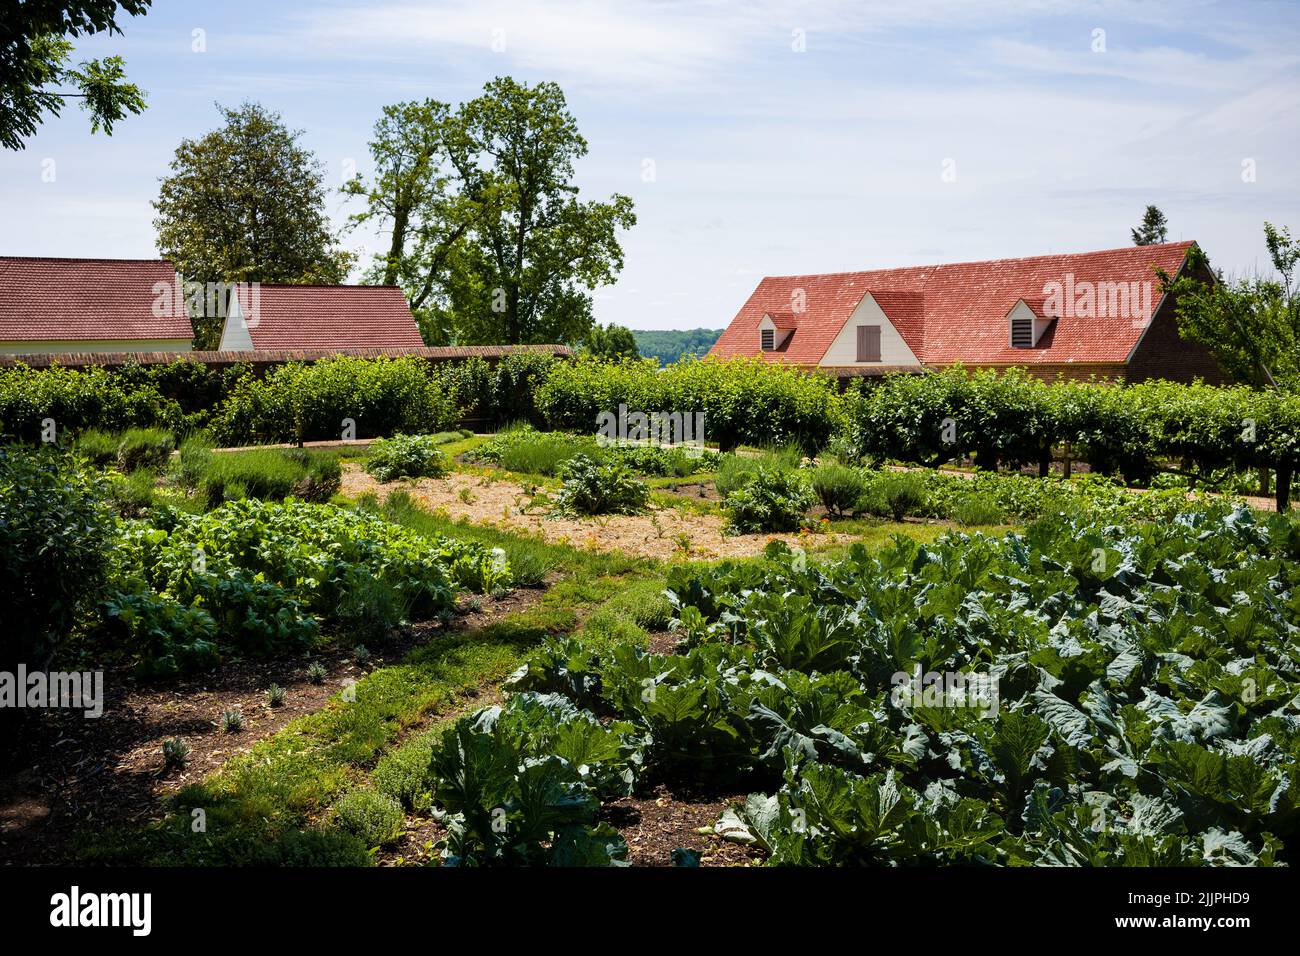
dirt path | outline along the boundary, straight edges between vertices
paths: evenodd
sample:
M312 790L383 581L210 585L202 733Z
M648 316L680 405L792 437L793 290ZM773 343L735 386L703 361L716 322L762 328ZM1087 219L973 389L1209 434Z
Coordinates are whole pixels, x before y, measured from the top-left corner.
M405 490L425 509L444 512L449 518L540 536L547 540L599 551L611 551L652 558L690 557L697 560L730 557L750 557L761 553L770 540L777 537L793 545L802 545L798 535L723 535L724 520L720 515L695 513L682 509L652 506L648 515L608 516L578 519L552 518L542 508L529 506L532 497L518 481L454 472L444 478L380 483L355 464L345 465L341 493L351 498L370 492L382 499L395 490ZM818 548L851 540L853 536L830 532L815 535ZM689 543L689 553L681 546Z

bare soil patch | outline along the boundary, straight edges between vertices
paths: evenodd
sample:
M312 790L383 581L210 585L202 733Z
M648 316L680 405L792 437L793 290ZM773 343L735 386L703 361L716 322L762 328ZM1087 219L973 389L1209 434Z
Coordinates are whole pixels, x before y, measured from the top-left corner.
M576 519L551 517L539 508L529 506L532 496L516 481L474 474L452 473L444 478L380 483L355 465L345 465L341 491L349 497L371 492L382 499L395 490L405 490L426 509L446 513L450 518L543 537L547 540L598 551L610 551L661 559L680 557L704 559L760 555L767 543L777 537L793 545L803 545L798 535L723 535L724 519L718 515L652 506L648 514L631 516L606 516ZM829 532L816 535L818 547L850 540L851 536ZM681 547L689 541L689 553Z
M212 673L160 686L140 684L125 670L105 672L103 716L87 720L80 711L52 710L32 714L7 752L0 775L0 864L46 865L62 862L70 836L82 828L146 822L161 813L166 798L185 786L208 777L230 758L246 752L297 717L319 710L350 680L358 680L371 670L402 659L413 648L449 633L476 628L536 601L542 592L515 590L499 598L480 597L477 610L469 611L466 599L449 632L434 622L424 622L394 633L384 644L370 647L371 657L364 666L357 663L350 647L326 648L306 659L229 662ZM163 740L181 736L191 748L184 770L166 770L161 751ZM230 734L221 728L222 712L235 709L244 715L244 729ZM283 706L270 707L265 691L274 682L288 691ZM323 683L313 685L306 673L313 660L327 668Z

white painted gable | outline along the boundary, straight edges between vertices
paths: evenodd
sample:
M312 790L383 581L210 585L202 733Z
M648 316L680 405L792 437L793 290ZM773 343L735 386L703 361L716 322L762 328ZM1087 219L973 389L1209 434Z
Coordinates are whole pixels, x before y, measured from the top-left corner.
M866 367L878 365L889 366L921 366L920 362L870 292L867 292L841 330L819 363L822 367ZM862 325L878 325L881 329L880 362L862 363L857 361L857 328Z

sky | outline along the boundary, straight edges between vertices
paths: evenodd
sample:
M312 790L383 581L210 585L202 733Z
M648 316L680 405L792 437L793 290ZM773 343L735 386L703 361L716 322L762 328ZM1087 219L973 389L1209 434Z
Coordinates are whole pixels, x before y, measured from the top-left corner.
M1300 4L1292 0L985 0L813 0L809 2L625 0L453 0L421 3L284 0L205 3L157 0L150 14L124 21L124 35L88 37L77 45L75 59L122 54L130 77L148 93L148 109L104 137L73 107L44 125L23 151L0 151L0 255L155 257L152 201L180 139L200 136L219 124L215 106L253 100L279 112L326 167L330 213L341 227L352 209L336 189L348 170L369 171L367 139L384 104L431 97L454 104L473 98L494 75L559 82L590 149L576 170L583 198L633 197L639 222L622 237L626 263L616 283L594 291L596 319L642 329L724 327L763 276L829 272L1124 247L1149 202L1166 212L1170 241L1193 239L1231 276L1269 271L1262 226L1266 220L1300 233ZM352 231L343 242L366 258L383 244L373 232Z

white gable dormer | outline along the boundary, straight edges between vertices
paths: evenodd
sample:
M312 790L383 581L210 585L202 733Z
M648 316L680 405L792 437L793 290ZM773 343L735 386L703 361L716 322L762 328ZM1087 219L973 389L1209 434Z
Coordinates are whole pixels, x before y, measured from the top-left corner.
M1018 300L1007 315L1008 331L1008 343L1011 348L1035 348L1056 317L1046 313L1044 300L1028 300L1023 298Z
M793 332L796 324L792 313L768 311L764 314L759 324L759 347L761 352L773 351L781 347Z
M240 290L248 289L250 295L257 296L257 284L246 285L240 284L230 289L224 326L218 349L222 351L253 351L255 347L251 338L249 321L246 317L241 301ZM252 311L257 312L257 305L254 299Z

